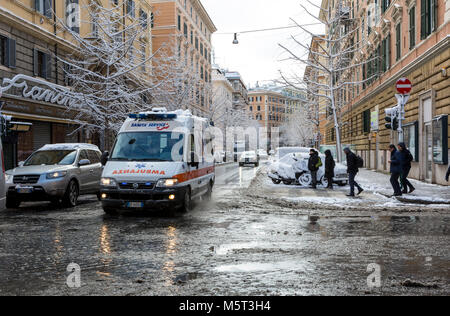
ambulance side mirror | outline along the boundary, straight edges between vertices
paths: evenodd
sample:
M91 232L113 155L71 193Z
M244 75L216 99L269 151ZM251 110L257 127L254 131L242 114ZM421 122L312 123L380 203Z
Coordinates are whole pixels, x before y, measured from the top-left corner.
M195 152L191 152L190 155L190 159L188 164L193 167L197 167L198 169L199 165L199 162L194 161L196 160L195 157L196 159L195 155Z
M106 151L102 154L101 159L101 163L104 167L107 163L109 158L109 153L110 152Z

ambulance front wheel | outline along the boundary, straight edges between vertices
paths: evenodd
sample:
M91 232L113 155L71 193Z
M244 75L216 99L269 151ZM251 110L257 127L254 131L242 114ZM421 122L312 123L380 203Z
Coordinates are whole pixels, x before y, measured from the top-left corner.
M192 209L192 205L191 192L190 188L187 188L185 192L183 204L181 208L181 211L185 213L190 211Z

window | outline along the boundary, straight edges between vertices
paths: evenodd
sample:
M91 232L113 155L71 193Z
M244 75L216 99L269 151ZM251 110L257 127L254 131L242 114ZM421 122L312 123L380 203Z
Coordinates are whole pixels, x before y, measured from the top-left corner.
M410 49L413 49L415 46L416 31L415 22L415 7L412 7L409 12L409 33L410 45Z
M389 7L391 3L391 0L381 0L382 13L384 13Z
M34 68L34 75L45 79L49 79L51 75L51 56L36 49L35 48L33 52Z
M187 40L188 38L188 27L186 23L184 23L184 35Z
M140 10L140 18L141 24L143 28L147 28L148 26L148 16L146 12L141 9Z
M48 18L52 18L53 14L52 0L34 0L35 2L35 10Z
M134 18L135 16L135 4L133 0L128 0L127 3L126 10L127 8L126 12L127 10L127 15Z
M71 65L64 63L63 67L64 75L64 84L67 86L72 86L73 84L73 78L72 73L73 75L73 69Z
M390 69L390 60L391 52L390 35L388 35L382 42L382 49L381 47L382 53L382 68L383 72L384 72Z
M399 22L396 27L396 61L400 60L401 58L401 25Z
M421 0L421 39L425 39L433 32L437 29L437 0Z
M0 36L0 65L2 65L11 68L15 68L16 66L16 41L12 39L6 37Z

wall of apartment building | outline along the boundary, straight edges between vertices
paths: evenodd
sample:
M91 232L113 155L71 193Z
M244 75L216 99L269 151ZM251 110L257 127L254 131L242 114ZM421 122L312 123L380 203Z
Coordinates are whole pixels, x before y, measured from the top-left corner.
M15 79L19 75L28 76L17 79L17 83L26 82L29 90L36 86L46 89L46 83L64 86L68 83L64 74L63 66L58 59L74 52L75 46L69 33L54 24L56 19L65 20L67 1L52 1L52 9L45 14L37 11L34 0L26 0L20 1L5 0L0 3L0 37L3 41L1 47L8 42L8 53L0 66L0 84L3 88L8 85L2 79ZM12 116L13 120L32 123L30 131L12 136L4 137L3 141L6 167L11 168L16 166L19 161L23 161L35 150L46 143L77 142L81 141L92 142L98 142L95 136L80 132L73 132L79 127L70 119L75 114L68 112L66 107L53 103L41 101L37 101L31 97L24 97L22 88L13 87L4 92L0 100L3 105L1 110L3 114ZM80 34L87 34L92 31L90 23L83 23L80 29ZM88 21L87 13L83 8L86 0L81 0L81 21ZM45 61L46 66L35 67ZM146 11L151 8L146 4ZM148 55L151 50L149 45ZM56 13L57 19L52 13ZM35 81L40 80L42 84ZM79 1L71 1L75 3Z
M203 20L201 15L208 15L204 12L198 12L200 4L194 5L194 1L186 0L178 0L156 1L152 1L154 21L153 25L153 50L158 57L159 51L172 57L175 53L187 61L187 67L194 67L200 75L206 85L211 82L212 72L212 53L211 34L217 30L213 27L208 26L208 22ZM200 103L192 109L197 115L205 115L212 97L206 90L203 100L203 105ZM157 58L154 62L158 63L163 61Z
M450 27L449 20L444 20L445 10L444 1L440 1L438 21L438 26L435 31L426 38L422 40L420 36L420 10L416 8L416 45L410 49L408 32L409 26L402 32L402 54L400 59L396 61L395 49L391 50L392 67L371 84L361 91L360 95L351 102L342 117L342 133L343 143L355 145L358 153L364 158L367 167L387 172L389 171L389 153L387 149L390 143L398 143L398 133L385 129L385 109L397 106L395 82L402 77L407 77L412 81L413 87L410 99L406 107L406 125L417 124L418 128L417 149L417 161L414 162L410 177L438 184L448 185L444 178L448 166L437 163L427 157L433 154L427 150L430 145L426 133L426 127L430 120L443 115L447 117L450 113L450 81L449 77L450 67ZM371 131L368 127L367 114L378 110L379 131ZM335 145L335 135L331 121L327 126L327 142ZM408 10L404 9L402 19L402 29L408 20ZM392 9L391 7L386 13L389 18ZM396 23L392 23L391 35L393 31ZM395 48L395 38L391 46ZM417 1L416 5L420 5L421 1ZM432 127L436 121L432 121ZM450 137L446 140L450 143ZM448 147L443 150L448 151Z

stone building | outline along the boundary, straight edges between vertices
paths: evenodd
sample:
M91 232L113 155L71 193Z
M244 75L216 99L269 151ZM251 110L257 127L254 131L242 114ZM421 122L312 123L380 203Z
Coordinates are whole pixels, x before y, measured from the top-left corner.
M450 66L450 0L386 0L365 2L357 0L333 1L323 0L322 7L327 9L331 3L333 10L345 8L355 26L355 39L367 38L369 44L361 54L362 58L373 59L373 63L360 68L363 83L342 90L348 105L343 109L341 129L342 142L355 145L357 151L364 159L367 167L385 172L389 171L389 144L398 142L398 133L385 127L385 109L397 106L395 83L399 79L405 77L411 79L413 86L410 99L406 107L404 134L406 143L415 157L411 174L413 178L433 183L448 185L444 178L448 163L449 148L448 117L450 113L450 82L449 78ZM328 121L326 143L334 145L336 141L333 123Z

